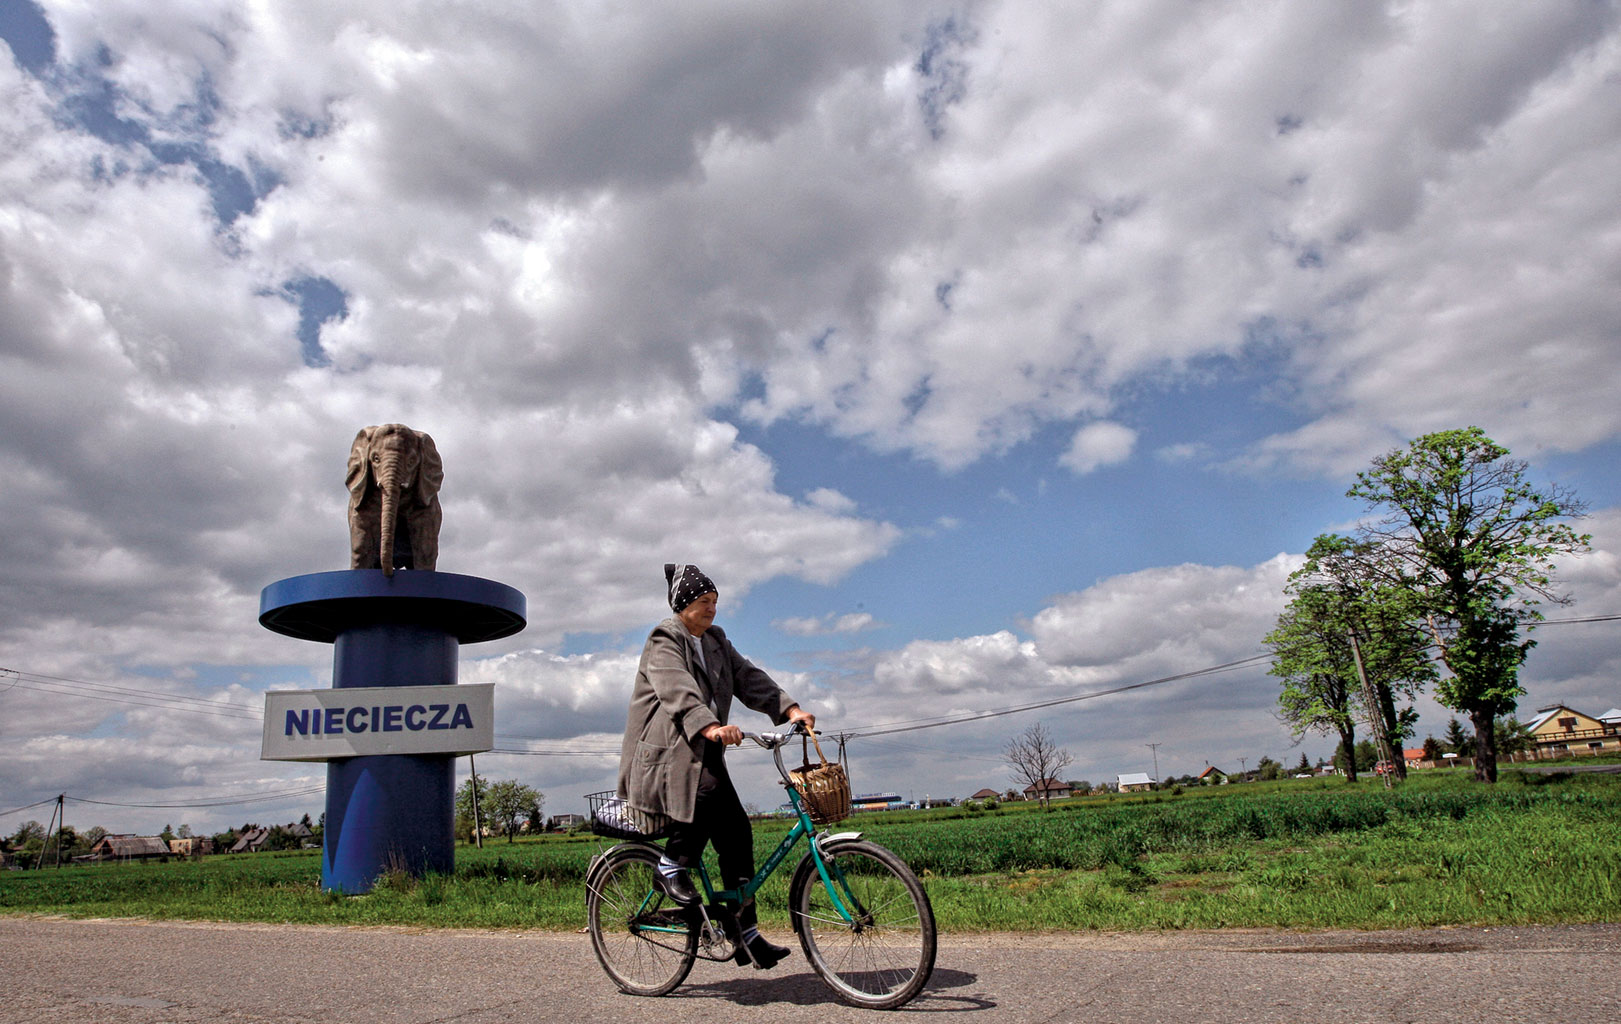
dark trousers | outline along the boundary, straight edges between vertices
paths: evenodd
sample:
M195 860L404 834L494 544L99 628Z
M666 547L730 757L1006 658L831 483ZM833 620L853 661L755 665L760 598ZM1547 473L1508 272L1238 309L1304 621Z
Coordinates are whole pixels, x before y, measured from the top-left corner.
M751 824L727 772L722 744L706 740L693 820L689 823L678 822L665 844L666 855L682 867L691 868L700 862L706 843L714 842L723 888L736 889L749 880L754 874L753 844ZM739 912L739 923L745 929L755 924L755 907L750 899Z

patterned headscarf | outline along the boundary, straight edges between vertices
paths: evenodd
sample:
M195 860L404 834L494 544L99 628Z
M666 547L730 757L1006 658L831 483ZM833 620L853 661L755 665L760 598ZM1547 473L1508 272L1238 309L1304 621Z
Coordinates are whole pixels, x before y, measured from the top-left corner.
M677 614L700 596L717 590L710 578L694 565L685 564L681 565L666 563L664 569L668 588L667 593L670 606Z

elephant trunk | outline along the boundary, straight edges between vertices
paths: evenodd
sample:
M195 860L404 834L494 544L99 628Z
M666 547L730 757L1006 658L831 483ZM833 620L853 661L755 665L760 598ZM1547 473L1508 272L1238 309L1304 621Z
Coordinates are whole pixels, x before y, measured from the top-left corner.
M394 573L395 553L395 534L399 493L398 477L399 459L397 455L388 454L376 465L376 477L380 495L381 508L380 519L380 565L385 576L391 577Z

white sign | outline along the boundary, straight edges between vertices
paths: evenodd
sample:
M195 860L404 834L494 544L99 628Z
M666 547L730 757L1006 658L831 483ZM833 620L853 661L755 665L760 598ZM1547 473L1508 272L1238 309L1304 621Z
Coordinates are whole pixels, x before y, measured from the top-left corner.
M466 754L484 752L493 747L493 683L464 685L354 688L267 692L261 760L321 761L358 756L404 754Z

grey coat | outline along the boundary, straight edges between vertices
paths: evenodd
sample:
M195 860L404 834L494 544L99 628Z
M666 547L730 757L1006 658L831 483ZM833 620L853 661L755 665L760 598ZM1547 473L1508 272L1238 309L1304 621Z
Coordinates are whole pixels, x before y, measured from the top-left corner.
M634 808L689 823L693 818L704 747L703 730L713 724L727 724L734 696L746 706L769 716L774 724L783 724L795 703L767 674L740 655L719 627L711 625L701 637L706 669L699 666L691 645L691 635L679 617L669 617L654 628L644 647L632 693L623 742L617 792Z

